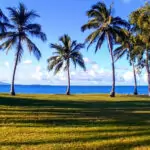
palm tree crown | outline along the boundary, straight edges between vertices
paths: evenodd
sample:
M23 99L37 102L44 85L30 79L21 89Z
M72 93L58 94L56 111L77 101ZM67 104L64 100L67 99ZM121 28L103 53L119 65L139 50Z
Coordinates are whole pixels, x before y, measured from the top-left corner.
M11 27L11 31L7 32L3 34L0 34L0 39L4 39L6 41L0 45L2 48L7 50L8 51L13 47L17 47L16 55L18 55L18 61L20 61L23 53L23 42L26 44L30 52L34 52L33 53L37 59L40 59L41 55L40 51L37 47L32 41L29 37L31 37L30 36L39 38L43 41L46 41L46 35L42 32L41 27L40 25L35 23L30 23L37 17L39 17L34 10L28 11L24 4L20 3L19 6L19 8L11 7L8 8L10 15ZM19 42L20 40L20 44L18 44ZM19 49L18 51L18 47L19 45Z
M128 29L129 25L128 22L124 20L119 17L113 17L112 14L112 4L109 9L106 6L103 2L98 2L97 4L92 6L92 8L88 11L87 12L87 16L89 17L89 21L84 25L82 26L81 30L84 31L88 29L93 29L94 31L86 38L86 42L89 42L89 46L95 42L97 43L96 46L95 51L96 53L98 49L100 49L106 37L109 38L110 42L111 49L112 47L113 49L113 45L114 39L116 39L122 35L123 35L122 28L123 27L127 27Z
M136 59L130 56L133 56L132 54L133 52L135 43L134 40L135 36L134 38L132 30L133 28L128 29L130 30L123 30L125 37L124 35L124 39L120 39L117 41L117 45L118 43L119 45L114 51L114 55L116 59L117 60L121 58L126 54L127 56L127 60L128 58L130 62L135 60ZM135 58L135 54L134 56Z
M54 74L58 73L62 68L65 70L67 70L67 67L68 63L67 65L68 60L71 60L75 67L78 65L85 70L86 69L83 58L82 54L78 51L83 48L84 48L84 44L79 43L78 45L77 41L71 41L71 38L67 35L63 35L65 36L60 37L59 42L60 40L61 44L51 44L50 47L56 50L53 54L55 55L48 59L49 66L48 64L48 70L51 70L55 68Z

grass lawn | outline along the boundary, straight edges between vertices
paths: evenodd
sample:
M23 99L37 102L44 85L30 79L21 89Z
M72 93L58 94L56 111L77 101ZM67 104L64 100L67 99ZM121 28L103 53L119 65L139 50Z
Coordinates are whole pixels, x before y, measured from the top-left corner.
M131 150L129 149L138 150L150 150L150 98L143 96L136 97L132 96L117 96L115 99L105 95L74 95L70 96L60 95L19 95L15 97L11 97L5 94L0 94L0 150L71 150Z

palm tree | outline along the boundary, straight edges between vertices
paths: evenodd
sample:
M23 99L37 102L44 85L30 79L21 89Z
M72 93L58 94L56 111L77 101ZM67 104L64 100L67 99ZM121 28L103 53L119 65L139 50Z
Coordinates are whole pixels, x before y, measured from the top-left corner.
M89 43L88 48L94 43L96 42L95 52L97 52L101 47L105 40L107 38L109 50L111 58L112 64L112 77L113 81L112 88L110 96L113 97L115 97L115 69L113 51L113 46L115 43L116 38L119 36L119 37L123 36L122 27L128 27L128 23L124 20L123 20L119 17L113 17L112 14L112 4L109 9L106 6L103 2L98 2L97 4L92 6L92 7L88 12L87 10L87 15L89 19L89 21L84 25L81 28L83 32L88 29L92 29L92 33L87 37L85 41Z
M46 35L43 33L40 25L32 22L34 18L39 17L36 12L32 10L30 11L26 8L24 4L20 3L18 8L14 7L11 7L7 8L9 11L10 15L10 19L12 28L9 32L5 32L4 34L0 34L0 39L3 39L4 41L0 46L2 48L8 52L11 48L15 47L16 48L15 57L15 63L14 67L12 80L11 87L11 92L10 90L11 95L15 95L14 83L17 66L18 64L21 60L24 50L24 45L25 43L28 49L30 53L31 51L38 60L39 60L41 56L41 52L40 51L30 38L30 36L32 37L36 37L42 40L42 41L46 41Z
M132 25L136 26L136 32L135 34L139 37L135 51L136 53L138 52L141 58L139 61L138 66L139 64L141 68L143 68L145 67L147 72L148 86L148 93L150 97L150 33L149 35L150 29L149 25L150 23L150 3L145 3L145 5L132 12L130 15L130 21Z
M82 69L86 70L86 69L82 54L80 53L80 49L84 48L84 44L78 43L76 42L78 41L72 41L70 37L68 35L64 35L59 38L60 44L50 44L50 48L51 48L55 49L54 56L50 57L48 60L48 70L50 71L54 69L54 74L57 74L62 68L65 71L67 71L68 82L68 86L66 94L69 95L70 95L70 63L72 62L75 67L75 69L78 64Z
M137 80L135 67L135 63L136 55L131 54L134 53L134 46L135 44L133 38L137 38L132 35L133 31L132 33L133 29L134 28L130 28L130 30L124 30L126 36L124 40L123 41L119 41L120 46L115 49L114 51L114 55L116 58L116 62L119 58L120 60L126 53L127 55L127 59L129 59L129 61L133 68L134 86L134 95L138 95L137 84Z

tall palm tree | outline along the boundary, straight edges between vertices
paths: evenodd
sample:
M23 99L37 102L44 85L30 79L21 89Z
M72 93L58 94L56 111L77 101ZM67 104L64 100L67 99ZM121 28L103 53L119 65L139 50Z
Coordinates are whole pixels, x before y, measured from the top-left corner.
M57 74L62 68L65 71L67 71L68 83L67 91L66 94L69 95L70 95L70 63L72 62L75 67L75 69L78 64L82 69L86 70L86 69L82 54L80 52L81 49L84 48L84 44L78 43L76 42L78 41L72 41L70 37L68 35L64 35L59 38L60 44L50 44L50 48L51 48L55 49L54 56L50 57L48 60L48 70L50 71L54 69L54 74Z
M127 55L127 59L129 59L129 61L133 68L134 85L134 95L138 95L137 84L137 79L135 67L135 63L136 55L133 55L134 51L134 46L136 46L134 40L137 37L134 37L132 33L133 33L132 30L133 32L133 28L130 28L130 30L124 30L126 36L124 40L123 38L123 41L119 41L120 46L115 49L114 51L114 55L116 58L116 62L119 58L120 59L125 55Z
M115 43L116 38L119 36L123 36L123 32L121 32L122 27L128 27L128 23L124 20L119 17L113 17L112 14L112 4L109 9L103 2L98 2L97 4L92 6L92 7L88 12L87 10L87 15L89 19L89 21L84 25L81 28L83 32L88 29L92 29L92 33L86 38L86 42L88 42L89 43L88 48L94 43L96 42L95 52L97 52L101 47L105 40L107 38L109 50L111 58L112 64L112 77L113 81L112 88L110 95L111 97L115 97L115 69L113 51L113 46Z
M24 50L24 45L25 43L28 49L30 53L31 51L38 60L39 60L41 56L41 53L37 46L31 41L33 40L29 38L32 37L36 37L42 40L42 41L46 41L46 35L43 33L40 25L36 23L32 23L33 19L34 19L37 17L39 17L36 12L32 10L30 11L26 8L24 4L20 3L18 8L14 7L10 7L8 8L10 16L10 20L12 28L9 32L5 32L4 34L0 34L0 39L3 39L4 41L0 46L2 48L8 52L8 51L14 47L16 48L15 57L15 63L14 67L12 80L10 93L12 94L10 95L15 95L14 83L17 66L18 64L21 60Z
M139 37L136 48L136 51L134 52L139 52L139 54L142 53L143 55L140 60L139 63L142 69L143 68L145 67L147 72L148 86L148 93L150 97L150 33L149 35L150 29L150 25L149 27L150 21L150 3L146 2L145 5L132 12L130 15L130 21L135 27L136 25L136 33Z

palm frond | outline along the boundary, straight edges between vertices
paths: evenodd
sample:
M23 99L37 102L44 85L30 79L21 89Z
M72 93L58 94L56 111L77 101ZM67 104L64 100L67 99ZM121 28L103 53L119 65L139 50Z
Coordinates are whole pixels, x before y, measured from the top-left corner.
M77 45L77 41L75 40L73 41L72 42L70 48L72 49Z
M4 22L8 23L9 21L9 20L6 15L5 15L1 9L0 10L0 19L3 23Z
M71 61L75 68L75 70L77 66L76 62L76 59L73 57L72 56Z
M47 40L46 34L42 32L31 30L33 31L28 31L28 33L32 36L36 37L40 39L44 42Z
M56 73L60 72L60 70L61 70L63 66L63 62L58 63L55 67L54 74L58 74Z
M59 57L59 56L54 56L50 57L47 61L49 64L51 61L55 61L60 58Z
M122 58L128 51L128 49L123 47L122 45L118 47L114 50L114 54L115 60L116 62L117 60Z
M38 61L41 57L41 53L39 49L37 47L30 39L26 37L25 40L28 48L30 52L32 52L37 59Z
M112 16L114 3L113 1L108 10L108 16Z
M95 42L96 42L99 37L100 33L101 34L100 30L97 30L93 32L86 38L85 42L87 43L88 42L89 43L87 48L88 50L90 46Z
M77 51L74 51L70 56L70 58L73 63L76 69L77 64L78 65L83 69L86 70L86 69L83 57L81 53Z
M63 63L62 58L58 56L56 58L55 56L48 59L48 70L50 71L57 67L58 64ZM56 70L56 72L57 72L57 71Z
M75 51L78 51L84 48L85 46L85 44L79 43L78 44L76 43L77 44L73 46L75 47L72 47L71 53Z
M121 19L123 18L118 17L114 17L113 19L112 17L112 25L115 26L120 26L124 27L128 29L130 28L130 24L125 20Z
M9 10L10 18L10 19L15 25L19 24L19 14L16 8L14 7L8 7L7 9Z
M35 24L29 24L25 26L25 30L28 31L41 31L41 25L39 24L33 23Z
M71 40L71 38L66 34L62 36L59 38L60 43L61 41L63 45L67 48L69 48L69 44ZM70 46L71 46L71 45L70 44Z
M81 27L81 31L83 32L88 29L97 29L100 25L98 21L96 21L98 20L94 18L94 19L89 20L87 24L86 24Z
M82 56L77 58L76 59L76 64L80 66L84 71L86 71L86 67Z
M27 11L25 15L26 21L28 21L29 22L38 17L41 17L35 12L37 11L32 10L31 11Z
M0 33L0 40L4 40L11 37L16 36L17 36L16 32L3 32L5 33Z
M53 53L58 53L60 55L64 54L64 47L61 46L63 45L54 44L50 44L50 48L55 49L55 52Z
M103 32L99 38L97 44L96 43L95 54L98 50L99 49L100 49L102 45L103 44L105 39L105 34L107 33Z
M9 29L14 27L9 23L9 20L6 15L5 16L1 9L0 8L0 32L4 33L5 32L7 31L7 27Z
M101 16L101 12L100 14L99 10L93 9L89 9L91 10L87 11L87 13L86 13L89 18L100 18Z
M6 52L7 54L9 50L12 49L13 46L16 45L17 41L17 36L13 36L11 37L6 41L1 44L0 47L1 50L6 50Z
M108 17L108 13L107 8L104 2L99 2L91 7L93 8L91 9L99 11L101 14L102 15L106 14Z

